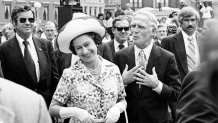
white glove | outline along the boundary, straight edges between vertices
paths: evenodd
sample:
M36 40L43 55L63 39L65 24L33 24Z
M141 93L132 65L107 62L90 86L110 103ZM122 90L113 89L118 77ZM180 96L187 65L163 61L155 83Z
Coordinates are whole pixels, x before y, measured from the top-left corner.
M104 123L113 123L117 122L120 116L120 112L121 114L126 108L127 104L126 100L123 100L117 103L111 108L110 108L108 112L105 120L106 122Z
M85 110L80 108L74 107L63 107L61 108L59 114L60 112L60 117L63 118L69 118L74 117L78 119L83 122L88 121L93 121L95 117L95 116L92 115L88 113L89 112Z
M104 123L113 123L117 122L120 116L120 108L115 105L111 108L110 108L107 114L106 118L106 122Z

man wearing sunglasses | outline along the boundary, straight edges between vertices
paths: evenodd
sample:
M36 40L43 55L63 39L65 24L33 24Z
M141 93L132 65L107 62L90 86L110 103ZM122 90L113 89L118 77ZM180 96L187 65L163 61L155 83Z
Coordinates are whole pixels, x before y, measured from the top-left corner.
M12 11L11 20L12 18L12 23L16 31L15 36L0 46L0 57L4 78L12 81L16 83L24 86L42 95L47 103L47 107L50 104L51 98L58 82L59 77L56 65L54 53L52 45L49 41L32 36L35 20L35 15L30 6L25 5L23 6L15 7Z
M113 39L109 42L107 42L107 45L109 45L111 53L111 57L113 58L115 53L116 52L131 45L130 41L129 40L131 31L130 33L130 21L129 21L127 16L122 15L120 16L119 16L113 20L112 25L112 31L114 35L114 39Z

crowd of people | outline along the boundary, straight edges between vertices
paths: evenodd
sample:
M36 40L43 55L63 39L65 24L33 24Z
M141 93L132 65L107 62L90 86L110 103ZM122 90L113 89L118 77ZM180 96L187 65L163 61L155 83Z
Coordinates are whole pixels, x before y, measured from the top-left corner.
M11 18L12 22L3 26L4 40L0 42L0 122L13 123L113 123L212 123L218 123L218 96L217 91L218 87L217 80L218 68L217 64L218 58L218 28L218 19L204 19L204 27L199 31L198 24L200 20L200 15L198 11L191 7L184 7L178 12L172 12L168 18L164 17L159 19L152 13L143 8L135 12L131 9L128 3L124 12L118 5L113 19L111 13L107 12L105 18L103 14L99 14L96 18L87 15L83 13L74 13L73 18L62 28L58 30L53 22L49 21L45 24L43 30L39 29L35 23L35 14L28 5L20 6L15 7L12 11Z

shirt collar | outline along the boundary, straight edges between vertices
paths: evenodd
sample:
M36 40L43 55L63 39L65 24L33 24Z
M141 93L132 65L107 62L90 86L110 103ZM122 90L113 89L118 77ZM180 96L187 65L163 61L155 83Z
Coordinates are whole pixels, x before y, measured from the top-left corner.
M23 44L24 39L22 39L16 32L16 37L20 46L24 45ZM27 40L29 42L30 46L34 46L32 36L31 34Z
M143 50L145 54L147 61L149 59L150 55L153 45L154 40L152 39L151 43L145 48ZM134 58L138 59L139 52L143 49L138 48L135 44L134 46L135 51L135 55L136 57Z
M189 35L188 35L182 30L183 39L188 39ZM195 39L195 35L197 35L195 33L191 36Z
M117 47L121 44L117 42L119 41L116 41L116 39L114 39L114 43L115 49L119 49L119 47ZM125 48L128 47L128 42L126 40L123 44Z

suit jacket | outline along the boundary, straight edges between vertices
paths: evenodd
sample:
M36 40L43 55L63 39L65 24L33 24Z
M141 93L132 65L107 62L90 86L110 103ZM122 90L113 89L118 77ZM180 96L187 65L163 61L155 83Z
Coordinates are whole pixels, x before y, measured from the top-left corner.
M154 43L156 45L161 47L161 45L158 41L157 39Z
M42 95L44 98L47 104L47 106L50 105L51 99L59 80L59 75L57 69L54 52L53 49L51 42L50 42L46 40L33 37L33 41L35 46L38 57L39 63L40 77L38 82L35 82L31 77L29 73L25 64L21 50L17 41L16 36L0 45L0 57L4 78L5 78L12 81L16 83L24 86Z
M12 82L5 79L0 78L0 121L4 122L5 123L51 123L51 119L49 114L44 100L41 95L38 94L22 86Z
M188 67L186 51L185 46L184 40L182 34L181 30L180 32L175 34L176 35L172 35L163 39L161 43L161 47L171 52L175 55L176 60L179 72L180 72L181 81L182 81L189 71L188 72ZM199 47L200 50L201 44L197 39L197 43ZM196 34L196 35L198 39L198 34Z
M159 94L154 91L150 88L145 86L142 86L140 90L139 90L138 86L135 81L127 85L127 87L125 88L127 96L126 98L127 102L127 112L129 120L130 123L160 123L167 122L168 119L167 114L168 110L167 109L167 102L170 101L176 101L177 99L178 94L180 90L180 86L179 73L176 64L175 58L173 54L155 45L153 45L153 47L151 51L147 66L146 71L148 74L152 74L152 68L155 67L158 78L163 84L163 86L161 94ZM126 64L129 66L129 69L133 68L136 65L135 62L134 45L133 45L115 53L114 62L120 69L122 74Z
M212 95L216 95L218 93L217 90L218 86L217 81L217 75L212 76L208 76L208 75L212 75L208 69L208 65L210 68L215 66L211 66L208 64L203 64L196 70L189 73L184 79L182 83L182 89L178 99L177 110L177 122L175 123L218 123L218 98ZM217 68L216 69L215 74L217 74ZM210 88L214 86L214 89ZM207 78L210 77L212 78Z
M115 52L114 41L115 40L110 40L112 41L106 43L106 46L109 46L110 50L110 54L113 60ZM134 43L132 43L128 41L128 46L132 45Z

